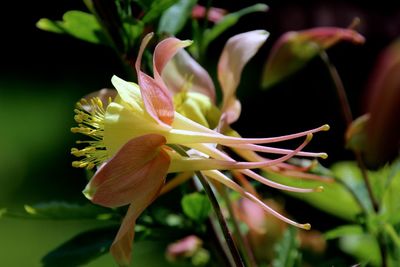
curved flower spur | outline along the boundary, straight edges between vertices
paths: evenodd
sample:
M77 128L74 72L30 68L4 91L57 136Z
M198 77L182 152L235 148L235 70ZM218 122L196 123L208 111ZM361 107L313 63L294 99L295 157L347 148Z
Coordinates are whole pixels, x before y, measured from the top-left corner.
M176 38L168 38L162 41L156 46L153 56L153 78L141 71L141 60L143 52L153 34L148 34L142 42L135 66L138 78L138 84L125 81L115 76L111 78L118 94L114 99L109 98L105 103L98 97L80 101L77 106L75 118L79 125L71 130L94 138L90 141L78 141L78 143L85 143L89 145L82 149L72 149L72 154L83 158L72 163L74 167L92 168L99 166L95 174L86 187L83 194L94 203L113 208L131 204L111 247L111 253L122 267L130 264L135 222L145 208L153 202L163 188L167 174L191 171L201 171L207 178L212 179L234 190L259 205L266 211L288 223L301 228L310 229L310 224L300 224L289 219L275 211L221 172L223 170L235 170L266 185L279 189L296 192L310 192L321 191L321 187L310 189L296 188L270 181L250 169L263 168L282 163L295 155L313 157L326 157L325 153L302 152L301 150L310 142L313 133L328 130L327 125L299 133L269 138L244 138L224 135L217 131L208 128L175 111L171 93L161 75L166 64L180 49L190 45L192 41L182 41ZM233 95L240 78L231 76L240 73L244 65L255 53L267 37L266 31L254 31L243 34L246 39L256 36L255 42L248 41L249 49L254 54L243 55L242 59L228 60L226 64L238 64L229 68L222 68L220 75L228 79L232 78L235 83L226 86L231 87L230 102L224 102L222 110L225 118L229 110L237 111L237 105ZM216 144L243 152L243 158L249 158L244 151L250 151L252 155L258 155L252 151L259 151L283 155L273 160L253 156L254 161L246 162L236 161L222 151L217 149ZM294 139L302 137L304 141L294 150L280 149L260 145ZM183 156L173 149L177 146L200 152L189 156ZM227 73L235 69L232 73Z

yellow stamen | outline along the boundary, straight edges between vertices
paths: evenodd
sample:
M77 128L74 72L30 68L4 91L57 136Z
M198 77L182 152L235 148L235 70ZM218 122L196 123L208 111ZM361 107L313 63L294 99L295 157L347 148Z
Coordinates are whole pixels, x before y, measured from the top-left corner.
M81 149L73 148L71 150L71 154L77 157L85 157L79 161L75 161L71 164L74 167L90 169L103 162L107 159L107 152L103 143L105 110L102 101L97 96L89 100L83 99L78 102L75 111L76 115L73 117L78 124L78 127L71 128L72 133L80 133L88 136L94 139L93 141L77 141L76 144L82 144L86 142L87 146ZM110 98L109 102L111 102Z

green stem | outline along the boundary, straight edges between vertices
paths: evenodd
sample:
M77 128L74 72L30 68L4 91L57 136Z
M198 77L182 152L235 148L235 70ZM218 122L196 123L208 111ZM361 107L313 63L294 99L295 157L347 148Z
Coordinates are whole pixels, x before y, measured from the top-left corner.
M227 225L226 221L223 215L217 199L216 198L211 188L206 179L201 172L195 172L196 175L199 179L213 207L214 211L216 214L224 236L235 263L236 267L245 267L242 260L238 250L234 242L229 229Z
M320 56L322 60L326 66L329 72L331 78L335 86L336 92L339 98L339 100L343 115L347 125L348 126L352 123L353 119L352 113L350 107L344 86L342 81L338 73L336 68L331 62L326 52L322 51L320 54Z
M236 267L245 267L242 260L239 252L234 242L231 234L224 217L222 211L210 185L204 176L200 171L196 171L195 174L197 176L203 187L205 192L211 203L214 211L217 217L219 223L226 242L233 259ZM179 146L175 145L171 145L175 151L184 156L188 156L185 150Z
M339 100L346 123L347 127L351 125L353 118L349 103L347 97L345 89L342 81L335 66L331 62L326 52L321 50L320 56L322 60L325 64L329 72L331 78L335 86L336 92L339 98ZM366 186L370 200L375 211L375 212L379 212L379 206L374 196L371 185L369 181L367 171L364 162L360 153L356 151L354 151L356 159L362 174L363 180Z
M221 196L224 198L229 214L234 230L234 234L238 243L239 247L242 252L243 258L244 261L246 266L251 267L257 267L257 264L254 258L254 256L240 229L239 224L233 211L232 205L229 196L226 191L223 187L221 191Z
M342 81L335 66L331 62L326 52L321 50L320 56L322 60L325 64L328 70L335 87L346 123L348 128L352 124L353 118L350 107L347 97L345 89ZM367 191L375 213L379 213L379 205L373 193L371 185L368 177L367 170L362 157L361 153L358 151L353 151L355 155L357 162L362 174L363 181L367 189ZM387 265L387 251L385 242L381 233L378 237L379 247L382 261L381 266L386 267ZM355 194L352 194L355 199L360 203L362 203ZM349 191L352 192L352 190Z
M199 63L202 64L204 63L204 54L205 50L204 45L205 47L204 40L205 40L204 35L207 30L208 24L208 18L210 9L212 4L212 0L208 0L206 4L206 8L205 15L202 27L201 28L201 33L202 39L201 37L200 47L198 51L199 52L199 56L198 60L200 60Z
M400 247L400 238L396 231L391 224L385 223L384 228L389 236L391 238L393 242L396 246Z

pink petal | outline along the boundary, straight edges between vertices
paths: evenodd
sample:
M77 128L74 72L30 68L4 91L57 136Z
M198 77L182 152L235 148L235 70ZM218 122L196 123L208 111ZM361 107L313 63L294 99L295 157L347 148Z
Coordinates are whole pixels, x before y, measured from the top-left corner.
M225 9L210 7L210 8L207 15L206 13L206 9L204 6L198 5L196 4L193 9L192 12L192 17L195 19L202 19L206 17L206 14L208 20L215 23L221 20L227 12Z
M242 71L245 65L251 59L268 37L268 32L261 30L256 30L236 35L229 39L224 48L219 60L218 69L218 79L221 85L223 92L223 97L222 112L229 112L229 117L227 117L228 123L234 122L239 117L236 101L235 92L240 81Z
M396 40L382 52L374 69L374 71L368 84L367 110L370 114L370 118L366 128L367 140L365 155L367 162L372 166L377 166L395 158L399 154L400 134L399 116L400 112L400 41Z
M140 203L144 203L141 200L143 192L158 190L164 180L170 162L169 158L161 147L166 141L163 136L153 134L149 134L132 139L125 144L115 155L113 158L99 169L89 183L84 191L85 195L94 203L108 207L117 207L129 204L134 200Z
M194 235L190 235L171 244L167 246L166 253L167 259L174 261L181 259L188 258L189 258L195 254L201 248L203 243L201 239Z
M249 199L244 198L237 202L237 210L240 220L243 221L249 226L250 230L254 231L260 234L264 234L266 231L265 227L266 225L266 218L267 213L265 213L263 209L257 204Z
M208 96L214 103L216 98L215 93L215 88L212 80L207 71L190 56L185 50L180 50L175 56L166 66L162 73L162 77L167 86L172 93L177 93L181 91L189 81L191 86L190 91L198 92Z
M159 43L156 47L154 51L153 58L153 65L154 77L157 82L163 83L161 76L160 76L165 66L175 55L179 50L191 44L191 41L182 41L174 37L170 37L165 39Z
M138 211L133 205L130 205L127 213L122 223L115 239L110 249L110 253L112 254L116 261L120 266L129 266L131 261L131 256L134 237L134 231L136 220L138 216L142 211Z
M362 44L365 40L363 36L353 30L334 27L320 27L307 30L295 32L288 32L281 36L274 45L264 68L262 80L262 87L269 87L302 68L307 62L319 54L322 50L326 50L340 41L348 41L357 44Z
M131 254L134 236L134 229L136 220L143 211L146 208L151 204L158 195L165 181L165 176L170 160L168 155L162 150L161 150L157 157L147 164L146 165L146 171L139 177L140 181L135 184L135 192L131 196L131 204L111 247L110 252L120 266L129 266L131 261Z
M138 78L138 82L141 90L141 93L146 110L155 120L162 124L171 125L173 121L174 117L174 108L172 99L170 93L164 84L161 79L155 80L143 72L141 70L141 62L143 53L145 48L152 37L154 33L148 33L142 41L138 55L135 65L136 70ZM155 74L157 69L154 69Z

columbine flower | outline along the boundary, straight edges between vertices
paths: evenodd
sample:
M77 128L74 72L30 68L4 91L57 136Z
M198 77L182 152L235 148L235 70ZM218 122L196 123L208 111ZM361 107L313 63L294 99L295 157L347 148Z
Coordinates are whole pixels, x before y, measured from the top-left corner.
M296 155L319 157L325 157L325 153L300 152L311 139L313 133L329 129L327 125L303 132L284 136L269 138L246 138L227 136L197 123L175 111L171 94L161 75L166 64L179 50L192 42L169 37L156 46L153 57L153 78L141 71L141 58L144 50L153 35L149 34L143 39L135 66L138 76L138 85L113 76L112 82L119 94L105 103L99 98L78 102L75 119L80 125L72 130L92 137L95 140L79 143L88 143L87 147L80 150L73 149L72 154L85 158L72 164L77 167L91 168L98 166L97 171L84 190L84 194L94 203L108 207L130 206L111 247L111 252L121 266L129 265L134 234L135 221L142 212L159 194L164 184L166 175L170 173L193 171L200 171L208 178L217 181L238 192L244 197L256 203L266 211L288 223L308 230L311 225L297 223L276 212L252 194L248 192L220 171L225 170L235 170L266 185L279 189L297 192L307 192L320 191L322 188L308 189L285 186L262 177L251 169L272 166L283 162ZM250 162L238 162L216 148L216 145L240 149L240 151L260 151L284 155L272 160L260 158ZM225 61L227 65L234 64L223 73L226 88L234 89L240 79L231 75L238 72L227 73L238 68L240 74L243 63L241 59ZM301 137L306 138L294 151L262 146L259 145L293 139ZM177 146L199 152L187 157L181 155L173 149ZM223 109L227 110L235 105L235 101L223 104Z

